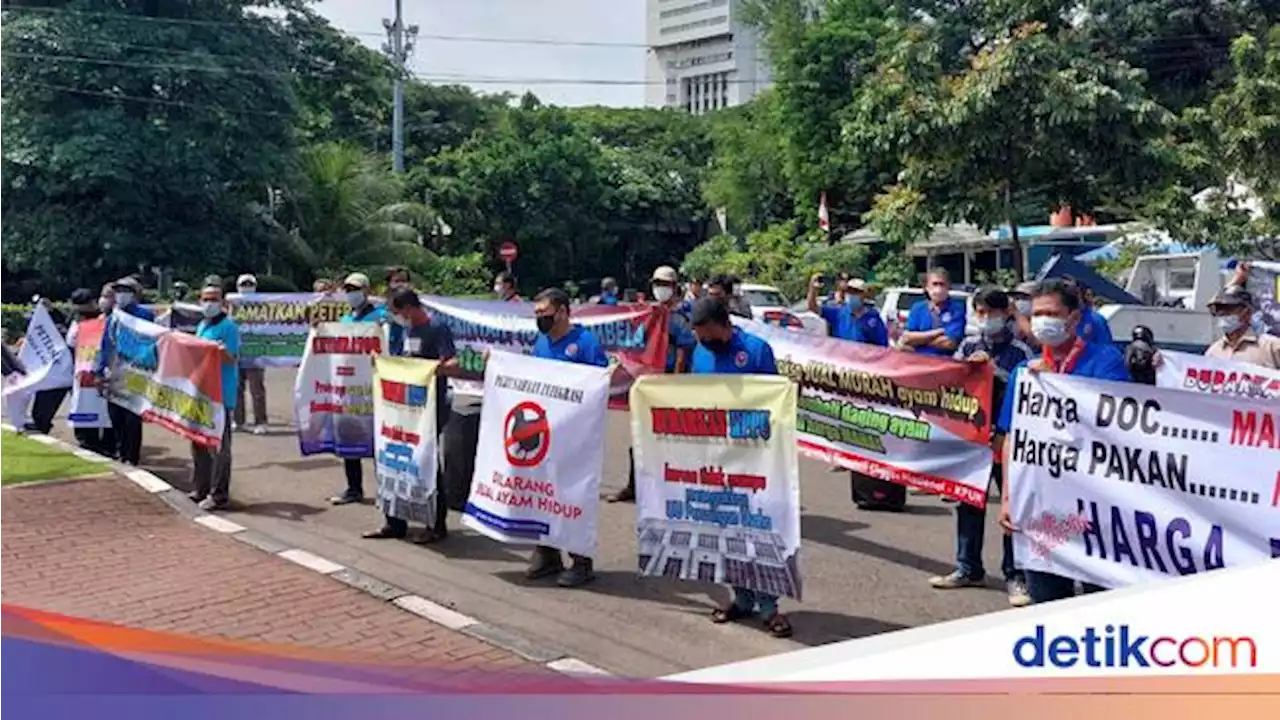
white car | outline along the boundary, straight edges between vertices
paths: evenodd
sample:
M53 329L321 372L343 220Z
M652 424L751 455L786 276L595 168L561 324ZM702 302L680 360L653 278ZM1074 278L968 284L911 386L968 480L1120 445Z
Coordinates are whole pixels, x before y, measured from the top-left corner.
M881 313L889 334L890 343L896 343L904 330L911 307L917 302L926 299L926 291L921 288L898 287L883 289L876 299L876 305ZM974 317L972 301L972 293L954 289L950 291L951 298L959 298L965 300L967 311L967 334L973 329Z
M821 316L803 309L796 309L803 306L793 306L782 292L773 286L743 283L740 291L750 305L753 317L756 321L781 326L789 329L826 336L828 334L827 323Z

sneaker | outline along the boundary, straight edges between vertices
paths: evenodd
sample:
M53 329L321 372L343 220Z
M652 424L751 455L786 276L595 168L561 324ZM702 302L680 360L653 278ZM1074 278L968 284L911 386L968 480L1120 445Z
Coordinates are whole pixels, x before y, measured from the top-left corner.
M333 505L359 504L363 502L363 496L352 494L348 492L341 493L342 494L329 498L329 502Z
M526 578L532 580L547 577L558 574L564 571L563 563L558 550L546 548L536 547L530 561L529 566L526 571Z
M250 430L251 433L256 436L262 436L266 434L266 426L258 424L251 427Z
M606 501L610 503L627 502L634 502L636 498L634 486L630 485L614 493L610 494L605 497Z
M560 587L569 588L580 586L594 579L593 562L590 558L575 559L571 567L562 571L557 578L557 583Z
M958 569L949 574L944 576L937 576L933 577L929 580L929 584L936 589L954 589L970 587L980 587L984 585L982 577L973 578L964 574Z
M1025 581L1020 578L1011 578L1006 583L1006 588L1010 605L1014 607L1024 607L1031 604L1032 600L1029 594Z
M216 500L212 497L207 497L199 502L198 507L202 510L209 512L217 511L225 509L228 505L228 501L220 501Z
M233 421L231 427L232 425L232 432L236 432L240 431L241 427L239 423Z
M186 496L194 503L199 504L205 500L207 496L196 492L191 492Z

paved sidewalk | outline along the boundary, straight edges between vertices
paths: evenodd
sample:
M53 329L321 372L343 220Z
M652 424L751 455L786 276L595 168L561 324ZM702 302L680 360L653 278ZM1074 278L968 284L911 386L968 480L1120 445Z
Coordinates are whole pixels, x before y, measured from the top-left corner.
M4 489L2 515L3 602L138 628L225 639L312 647L444 670L496 670L540 672L542 667L480 640L419 618L337 581L200 526L128 480L118 477Z

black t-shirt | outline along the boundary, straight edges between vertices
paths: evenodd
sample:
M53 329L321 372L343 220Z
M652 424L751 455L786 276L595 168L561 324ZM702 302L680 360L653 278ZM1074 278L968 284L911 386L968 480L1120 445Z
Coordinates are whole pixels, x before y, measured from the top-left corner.
M405 329L404 356L443 361L452 358L457 354L451 330L447 325L429 322ZM448 390L447 378L437 374L436 383L437 411L437 432L442 432L450 416L451 408L447 400Z

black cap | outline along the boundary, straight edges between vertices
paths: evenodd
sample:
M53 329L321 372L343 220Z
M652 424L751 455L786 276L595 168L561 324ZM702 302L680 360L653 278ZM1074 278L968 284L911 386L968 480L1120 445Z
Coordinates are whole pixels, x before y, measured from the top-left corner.
M722 300L710 297L698 298L693 305L690 318L692 326L697 327L713 321L728 326L730 322L727 306Z
M1218 292L1209 303L1210 309L1214 306L1235 307L1253 307L1253 300L1252 295L1246 288L1236 285L1229 285Z
M97 297L90 289L80 288L72 292L70 299L71 304L77 306L96 304Z

